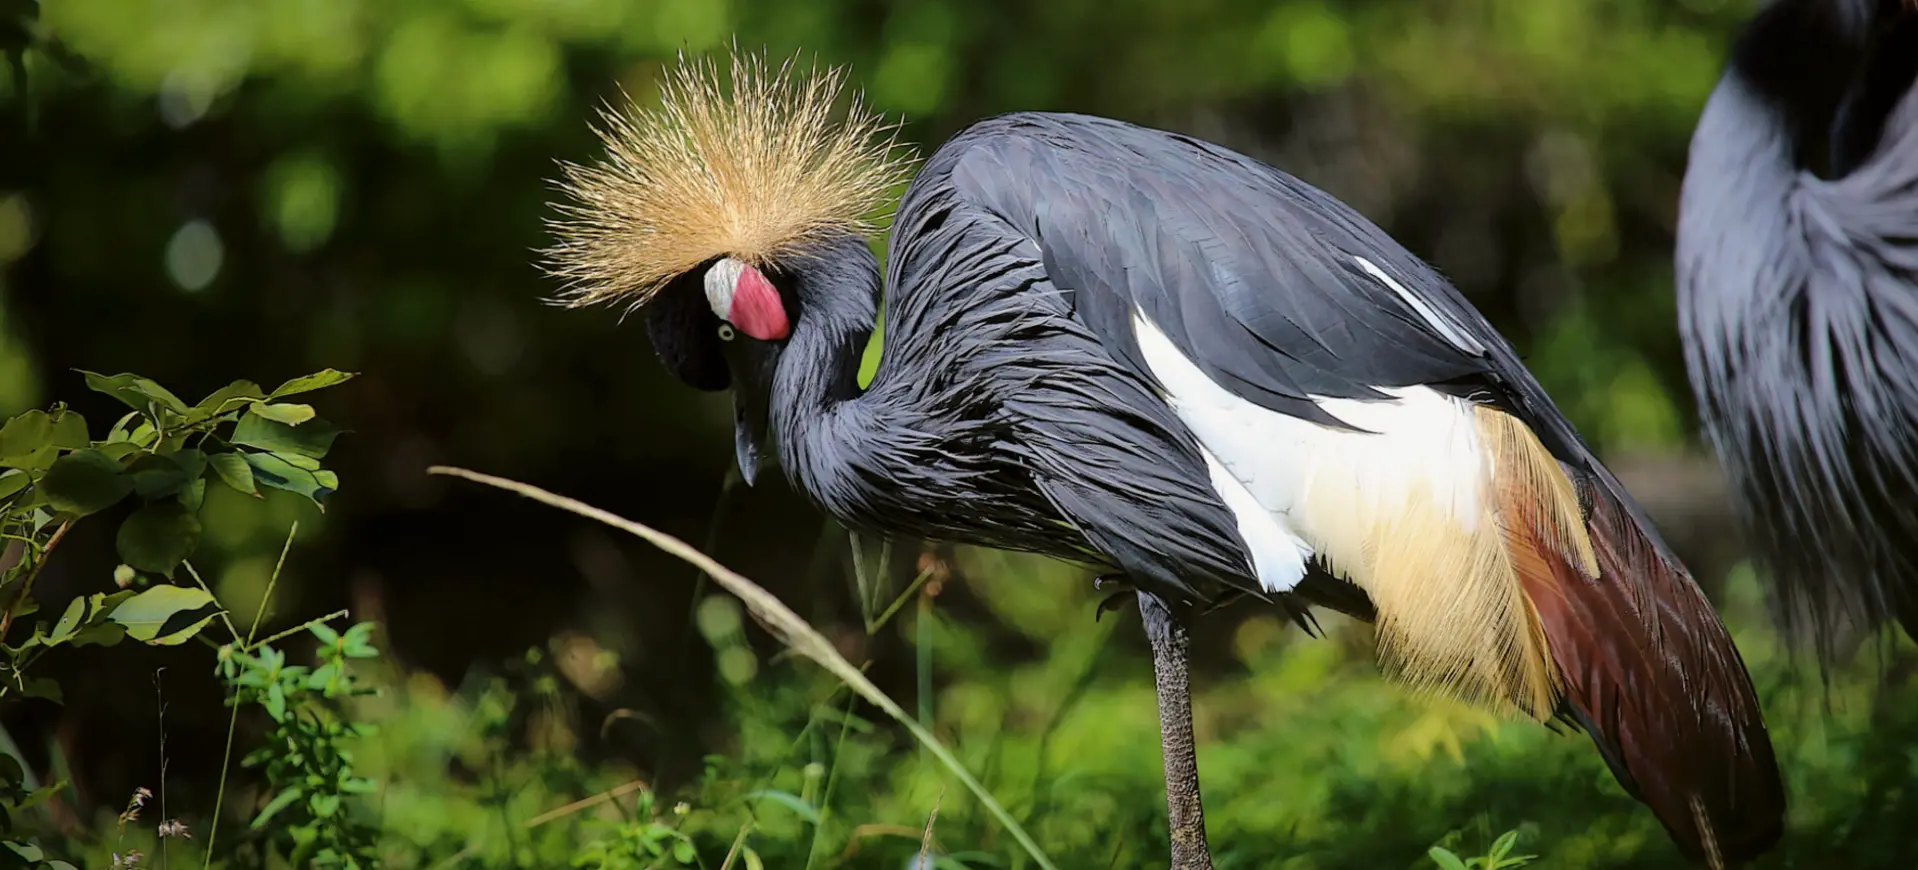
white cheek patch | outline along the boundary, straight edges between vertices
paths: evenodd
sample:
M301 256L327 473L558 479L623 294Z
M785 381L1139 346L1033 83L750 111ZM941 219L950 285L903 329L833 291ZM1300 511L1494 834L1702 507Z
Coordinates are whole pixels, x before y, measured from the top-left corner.
M718 261L708 270L704 277L704 290L712 311L720 320L731 322L733 297L740 276L745 268L745 264L738 260L728 257Z

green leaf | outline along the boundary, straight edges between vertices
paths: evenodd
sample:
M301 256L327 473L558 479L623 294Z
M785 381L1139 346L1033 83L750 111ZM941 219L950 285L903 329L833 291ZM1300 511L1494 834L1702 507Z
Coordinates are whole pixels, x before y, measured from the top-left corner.
M281 683L275 682L268 685L262 703L268 715L276 721L282 721L286 713L285 691Z
M233 489L244 494L259 496L251 467L240 453L217 453L206 458L208 462L224 483Z
M289 404L254 404L248 410L248 415L260 417L291 426L297 426L315 418L316 414L311 405L287 403Z
M331 818L339 810L341 799L337 794L313 794L308 801L314 817L321 819Z
M29 864L38 863L43 860L44 856L43 850L36 845L30 843L9 840L0 842L0 844Z
M89 621L88 600L84 595L72 600L49 634L47 641L49 645L61 643L68 639Z
M241 417L229 439L232 443L274 452L290 453L315 458L324 457L339 433L338 428L323 420L313 418L296 427L281 421L268 418L257 413L262 406L256 405Z
M14 806L14 810L23 810L30 809L44 803L69 785L66 781L62 780L41 786L29 793L18 801ZM65 863L56 861L52 865L59 865Z
M133 428L144 422L144 417L137 411L132 411L123 416L110 429L104 441L110 442L129 441L132 437Z
M695 863L697 857L693 844L685 840L676 840L672 848L673 854L676 861L685 865L691 865Z
M1516 831L1509 831L1498 838L1493 845L1489 855L1495 864L1501 861L1514 847L1518 835Z
M217 614L217 604L209 594L200 589L161 584L148 589L121 603L109 618L125 628L127 635L144 642L156 645L177 645L189 639Z
M315 471L299 468L278 454L248 452L242 454L253 470L254 478L257 483L303 495L322 505L325 498L338 488L337 475L329 471Z
M89 445L84 420L79 414L62 409L52 414L38 410L32 410L10 419L0 430L0 465L31 470L46 469L59 455L59 451L84 448Z
M10 469L0 475L0 499L10 497L23 490L32 482L31 477L26 471L15 469Z
M168 575L196 549L202 530L201 522L195 513L175 500L150 503L136 511L123 522L116 537L117 550L124 562L137 570Z
M29 453L19 456L0 458L0 466L33 471L44 470L60 457L60 452L55 448L49 445Z
M288 396L320 389L343 383L357 376L357 373L344 373L329 368L317 373L291 379L274 390L267 398L278 399Z
M137 594L131 590L122 590L111 594L95 593L85 598L83 615L79 617L69 642L76 646L96 645L111 646L118 643L125 635L124 627L107 619L121 603ZM71 603L67 615L73 614ZM62 624L66 622L67 616L62 616Z
M65 450L76 450L88 447L91 443L84 417L78 413L63 408L51 414L52 425L48 444L53 447Z
M1428 856L1443 870L1467 870L1465 863L1451 851L1439 846L1433 846L1428 851Z
M339 641L340 635L336 630L322 622L316 622L309 626L309 630L322 645L331 645Z
M196 479L202 476L206 469L207 458L201 450L194 448L182 448L171 453L170 457L186 474L189 480Z
M192 481L182 488L179 495L179 502L191 512L197 514L203 506L207 483L206 479L200 478Z
M51 417L45 412L37 409L28 411L10 419L0 429L0 458L8 458L26 455L49 445L52 432Z
M134 461L127 469L133 480L135 492L144 499L153 500L174 494L191 479L188 473L173 457L154 454L147 454Z
M757 790L743 796L743 800L752 800L756 798L765 798L788 808L805 820L816 825L821 821L818 811L806 801L788 792L777 790Z
M40 481L40 488L54 509L77 516L82 516L100 511L116 503L133 490L134 482L119 463L96 449L74 451L54 462Z
M306 678L305 687L311 691L326 691L334 679L339 675L340 669L336 663L329 663L318 668Z
M371 642L371 633L374 627L372 623L360 623L347 630L342 639L342 654L349 658L377 658L378 652Z
M743 855L745 870L764 870L764 866L763 861L754 849L748 847L743 847Z
M150 406L156 404L183 416L189 408L179 398L163 387L149 379L128 373L111 376L107 376L81 370L89 387L94 390L112 396L136 410L148 411Z
M290 787L275 796L259 813L250 824L250 828L257 829L263 826L282 810L296 802L303 796L301 790L296 787Z
M245 380L238 380L214 392L193 407L187 415L187 422L196 423L211 419L232 410L266 398L258 384Z
M126 628L118 623L109 621L83 629L75 635L71 642L76 647L95 645L93 646L110 647L116 645L127 636Z
M319 459L294 453L275 451L274 455L295 467L306 471L317 472L321 470L322 464Z

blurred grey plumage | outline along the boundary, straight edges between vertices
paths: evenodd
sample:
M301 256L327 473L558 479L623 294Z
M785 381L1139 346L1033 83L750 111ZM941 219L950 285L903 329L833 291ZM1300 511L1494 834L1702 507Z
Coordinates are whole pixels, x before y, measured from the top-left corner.
M1897 620L1918 637L1918 87L1918 13L1902 0L1776 0L1747 25L1697 125L1682 194L1676 259L1681 335L1704 430L1726 469L1752 544L1773 583L1773 609L1795 638L1812 642L1823 661L1835 654L1843 629Z

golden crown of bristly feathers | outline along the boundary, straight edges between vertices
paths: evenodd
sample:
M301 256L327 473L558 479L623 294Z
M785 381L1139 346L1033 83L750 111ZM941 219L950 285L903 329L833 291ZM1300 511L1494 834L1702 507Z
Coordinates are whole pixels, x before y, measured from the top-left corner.
M550 221L558 242L546 251L549 272L567 283L557 301L575 307L616 300L640 305L675 277L716 256L730 256L760 267L803 250L807 243L832 232L871 233L876 227L871 218L888 202L892 187L906 180L913 159L896 141L897 127L863 105L856 92L843 115L836 107L846 80L838 67L800 73L793 58L772 69L763 57L734 51L730 59L730 85L721 82L716 62L682 58L661 84L659 105L648 110L628 101L627 113L604 109L599 133L607 155L591 167L564 163L560 189L573 201L555 206L562 218Z

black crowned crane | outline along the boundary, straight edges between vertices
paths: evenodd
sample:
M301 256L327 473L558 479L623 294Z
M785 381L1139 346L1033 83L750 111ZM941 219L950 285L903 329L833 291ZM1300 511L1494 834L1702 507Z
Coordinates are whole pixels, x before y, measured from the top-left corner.
M1235 593L1272 601L1310 628L1309 607L1325 606L1375 621L1383 668L1409 684L1589 731L1623 787L1649 805L1686 853L1719 864L1763 852L1780 836L1784 800L1769 738L1743 663L1709 603L1624 490L1581 441L1504 341L1452 286L1359 214L1299 180L1230 150L1183 136L1084 115L1020 113L980 121L949 140L918 170L893 218L885 287L863 223L906 176L893 141L869 111L834 112L840 74L804 75L735 56L728 89L712 64L685 64L664 84L658 108L608 115L606 161L568 168L552 263L570 304L622 303L642 311L659 358L689 386L733 392L738 466L751 482L769 457L825 512L856 529L1044 554L1092 566L1134 589L1155 659L1174 868L1209 867L1186 687L1186 622L1195 609ZM864 390L856 374L882 298L886 307L880 365Z
M1845 633L1897 621L1918 638L1918 86L1918 5L1908 0L1774 0L1745 27L1695 130L1681 197L1676 260L1681 335L1704 430L1722 462L1756 553L1774 580L1773 608L1795 638L1813 640L1822 662L1828 662Z

